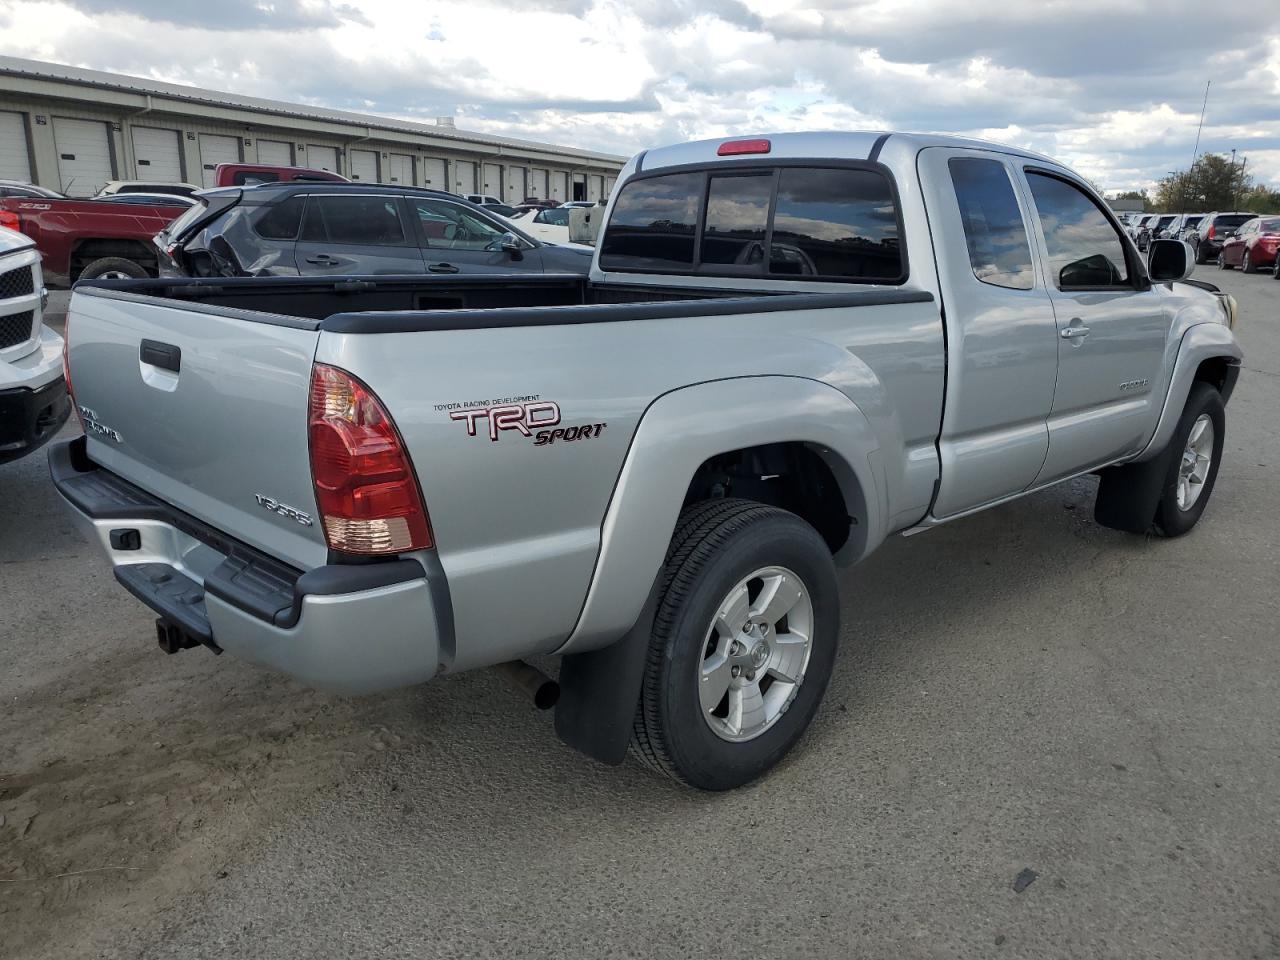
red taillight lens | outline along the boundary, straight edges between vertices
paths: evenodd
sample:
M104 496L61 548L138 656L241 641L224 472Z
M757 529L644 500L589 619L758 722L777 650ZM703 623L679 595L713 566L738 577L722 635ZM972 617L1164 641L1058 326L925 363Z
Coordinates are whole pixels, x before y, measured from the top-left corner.
M389 554L429 548L434 546L428 519L415 476L397 429L376 397L363 383L339 368L318 364L313 367L309 406L309 436L311 465L316 498L329 548L340 552L369 555Z
M1212 223L1208 228L1206 234L1206 239L1213 239L1215 235L1214 225L1213 227Z
M21 232L21 219L16 213L9 211L0 211L0 226L17 231Z
M771 143L769 139L758 138L724 142L719 147L717 152L718 156L731 156L769 153L771 149Z

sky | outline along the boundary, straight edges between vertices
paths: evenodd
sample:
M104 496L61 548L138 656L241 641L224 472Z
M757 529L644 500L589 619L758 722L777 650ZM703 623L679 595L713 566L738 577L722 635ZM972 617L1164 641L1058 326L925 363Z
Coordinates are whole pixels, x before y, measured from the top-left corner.
M1145 187L1190 163L1207 80L1212 82L1199 150L1242 155L1258 181L1280 190L1280 17L1263 12L1268 4L1215 4L1199 0L587 0L354 0L0 0L0 53L257 96L418 120L454 115L459 128L628 155L649 147L700 138L779 131L874 129L958 133L1030 147L1067 163L1108 192Z

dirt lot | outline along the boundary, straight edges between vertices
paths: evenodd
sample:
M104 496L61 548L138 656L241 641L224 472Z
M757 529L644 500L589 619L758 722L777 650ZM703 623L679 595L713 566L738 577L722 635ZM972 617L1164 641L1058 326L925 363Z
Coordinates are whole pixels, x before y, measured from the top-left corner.
M1122 536L1092 524L1093 481L1079 481L911 540L896 539L846 578L844 648L825 708L802 748L766 781L725 797L679 792L633 766L602 769L559 745L549 722L490 674L474 674L386 696L347 699L322 695L202 649L167 658L155 648L151 615L116 585L105 562L73 529L36 458L0 467L0 795L0 957L462 957L751 956L1280 958L1280 605L1276 467L1280 464L1280 282L1200 269L1241 298L1248 365L1228 412L1226 460L1203 525L1177 543Z

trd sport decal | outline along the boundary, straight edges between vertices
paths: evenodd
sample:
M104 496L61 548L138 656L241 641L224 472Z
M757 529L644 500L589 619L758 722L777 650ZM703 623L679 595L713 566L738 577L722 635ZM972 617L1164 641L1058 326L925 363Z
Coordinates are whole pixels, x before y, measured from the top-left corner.
M448 410L450 419L465 423L468 436L478 436L483 429L491 442L497 442L504 431L515 431L523 437L532 439L535 446L540 446L599 437L608 424L602 422L561 428L561 412L558 403L542 400L536 395L530 397L512 398L520 402L475 402L467 404L436 404L436 410Z

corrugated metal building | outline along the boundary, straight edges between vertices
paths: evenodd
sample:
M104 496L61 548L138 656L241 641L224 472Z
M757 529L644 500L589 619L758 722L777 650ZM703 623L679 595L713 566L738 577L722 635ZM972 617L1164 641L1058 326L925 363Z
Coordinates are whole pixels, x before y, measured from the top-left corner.
M0 55L0 178L32 182L76 196L92 196L110 179L184 181L211 187L215 165L225 162L253 162L327 169L359 181L420 186L463 194L480 193L516 204L527 197L594 200L607 196L626 158L565 147L461 131L447 118L427 124L267 100Z

